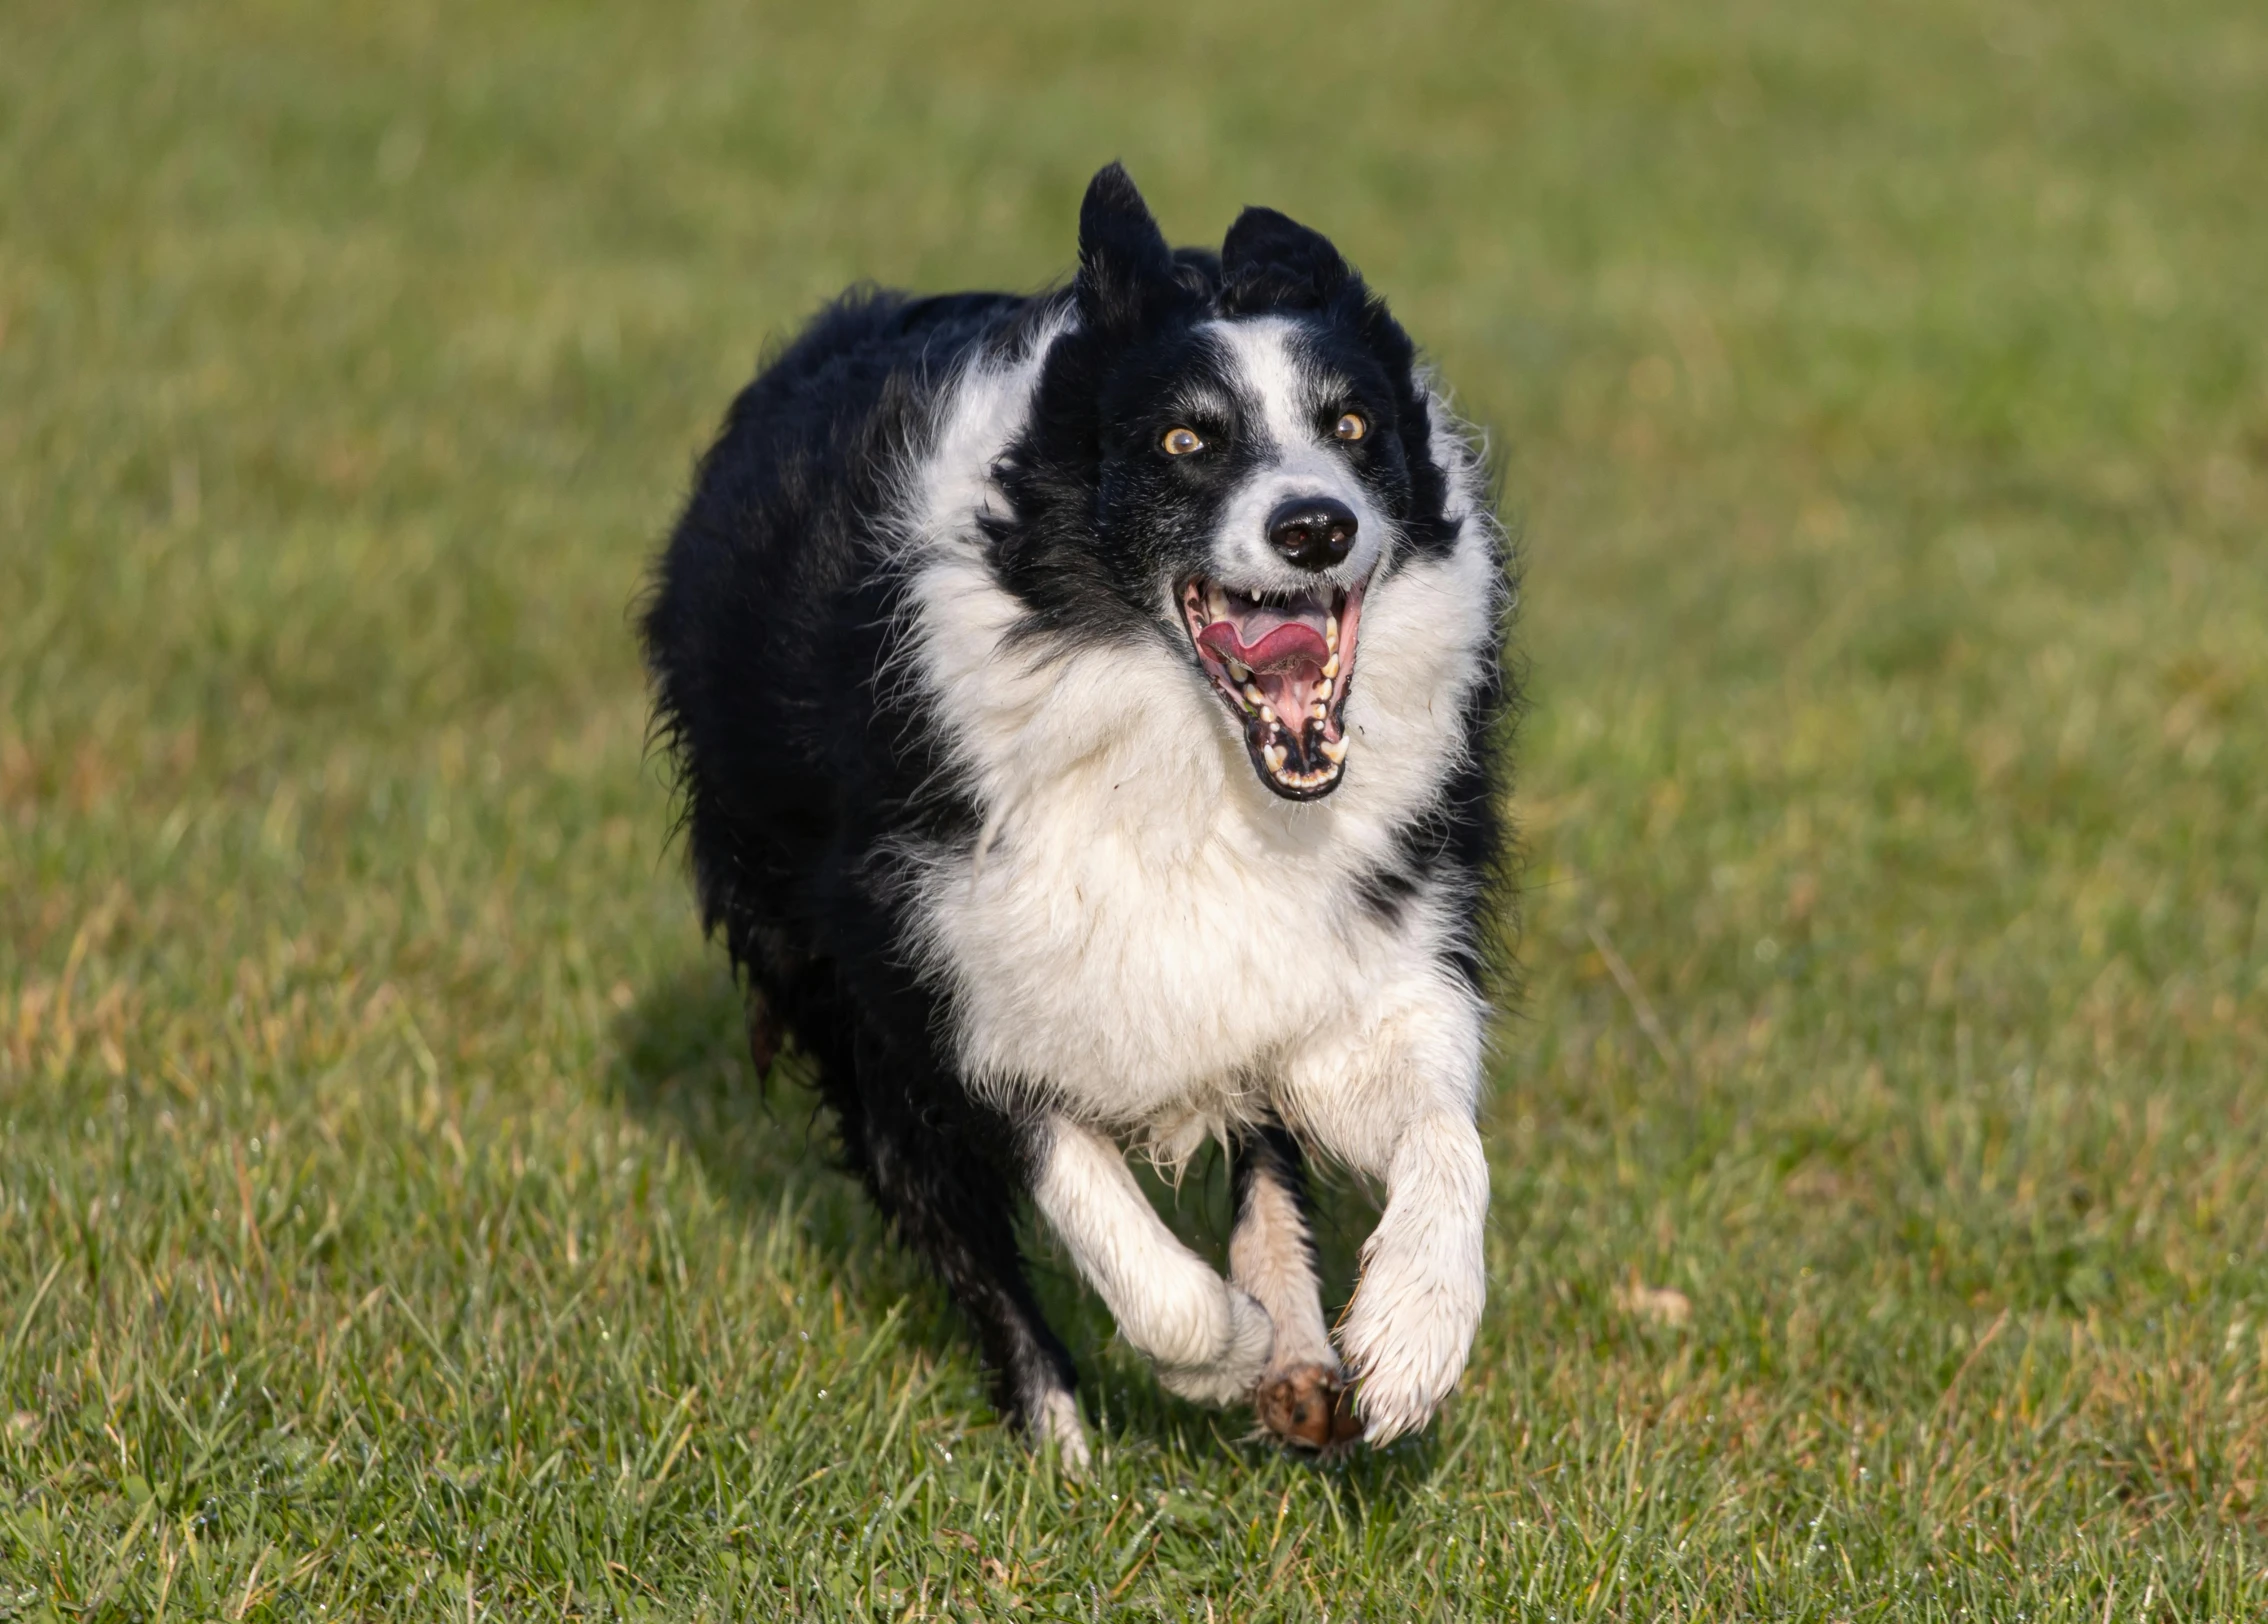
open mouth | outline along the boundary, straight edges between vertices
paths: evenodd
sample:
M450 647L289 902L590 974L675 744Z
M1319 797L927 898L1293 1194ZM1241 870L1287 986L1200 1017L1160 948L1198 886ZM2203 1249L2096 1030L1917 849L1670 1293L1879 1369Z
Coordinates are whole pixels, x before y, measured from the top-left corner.
M1312 800L1332 792L1343 778L1348 747L1342 719L1352 675L1363 585L1341 590L1323 586L1302 593L1251 595L1202 577L1187 582L1180 593L1184 616L1203 667L1242 728L1255 770L1266 787L1291 800Z

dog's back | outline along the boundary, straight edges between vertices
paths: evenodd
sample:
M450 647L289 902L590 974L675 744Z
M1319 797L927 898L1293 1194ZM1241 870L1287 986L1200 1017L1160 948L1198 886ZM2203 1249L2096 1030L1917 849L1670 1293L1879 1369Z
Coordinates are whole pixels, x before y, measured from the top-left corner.
M934 768L922 734L875 679L889 634L893 581L887 569L895 481L930 433L938 400L963 356L1015 321L1026 300L983 294L921 299L868 289L851 293L825 310L736 398L719 439L701 461L693 494L664 555L644 628L660 723L684 771L685 813L705 920L745 963L764 963L759 947L784 931L807 951L840 909L846 862L859 850L859 828L921 807L921 785Z

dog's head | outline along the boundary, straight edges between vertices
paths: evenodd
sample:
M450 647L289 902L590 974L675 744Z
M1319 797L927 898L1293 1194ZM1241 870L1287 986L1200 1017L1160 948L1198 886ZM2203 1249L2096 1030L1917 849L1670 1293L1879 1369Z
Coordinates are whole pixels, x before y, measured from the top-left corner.
M1171 250L1127 174L1115 163L1095 176L1082 205L1074 326L1054 345L1041 376L1031 427L1000 469L1020 522L1001 531L1001 569L1044 627L1117 637L1167 635L1217 696L1265 786L1298 801L1329 795L1343 780L1350 743L1343 715L1359 664L1364 594L1412 550L1447 545L1442 472L1431 455L1428 403L1409 338L1324 237L1267 208L1246 209L1218 253Z

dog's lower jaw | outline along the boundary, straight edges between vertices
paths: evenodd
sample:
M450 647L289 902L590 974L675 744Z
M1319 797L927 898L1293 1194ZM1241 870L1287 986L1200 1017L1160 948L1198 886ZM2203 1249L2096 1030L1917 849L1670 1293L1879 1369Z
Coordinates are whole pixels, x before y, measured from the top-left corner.
M1474 1125L1444 1112L1419 1118L1401 1136L1389 1165L1387 1210L1362 1251L1362 1277L1340 1332L1340 1347L1359 1386L1355 1409L1369 1442L1377 1446L1424 1427L1461 1377L1485 1302L1484 1230L1488 1171Z

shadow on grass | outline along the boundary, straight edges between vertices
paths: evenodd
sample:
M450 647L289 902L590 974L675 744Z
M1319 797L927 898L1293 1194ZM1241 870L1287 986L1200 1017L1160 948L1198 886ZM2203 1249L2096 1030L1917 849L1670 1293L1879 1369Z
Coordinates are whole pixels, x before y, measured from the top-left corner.
M617 1019L612 1092L626 1109L676 1140L700 1165L708 1182L752 1225L770 1225L791 1212L859 1315L876 1320L903 1301L909 1336L976 1372L974 1341L943 1289L918 1262L895 1245L856 1180L840 1170L832 1120L821 1110L802 1057L790 1050L759 1078L748 1056L740 991L722 966L704 959L652 985ZM1172 1443L1195 1455L1225 1447L1257 1466L1278 1454L1273 1445L1246 1437L1248 1415L1212 1412L1176 1399L1158 1387L1143 1361L1115 1339L1108 1314L1076 1278L1054 1240L1027 1220L1024 1247L1043 1310L1074 1355L1089 1422L1123 1448ZM1135 1160L1139 1176L1166 1220L1200 1253L1223 1265L1231 1211L1226 1157L1210 1146L1174 1185ZM1335 1312L1354 1276L1357 1251L1376 1210L1358 1191L1325 1179L1318 1189L1316 1233L1330 1309ZM1434 1447L1426 1440L1379 1456L1361 1452L1329 1467L1373 1502L1398 1500L1400 1487L1429 1475Z
M739 990L722 966L705 961L687 966L648 988L615 1022L617 1066L610 1083L618 1101L645 1122L673 1136L699 1163L710 1186L753 1223L770 1225L784 1212L794 1212L807 1240L828 1259L848 1295L863 1309L882 1314L920 1279L917 1271L903 1264L857 1182L840 1170L831 1123L804 1082L801 1056L786 1054L761 1078L749 1059Z

